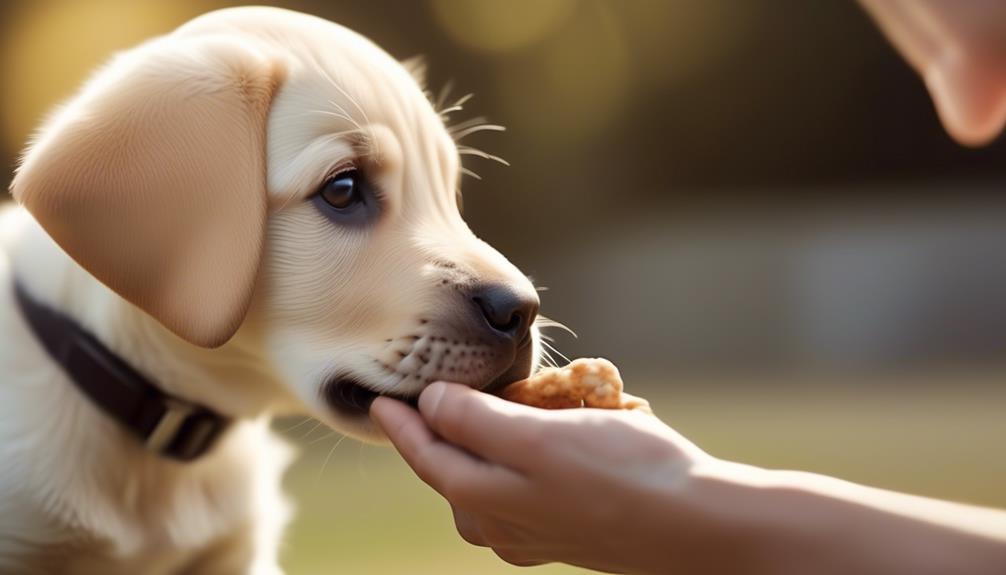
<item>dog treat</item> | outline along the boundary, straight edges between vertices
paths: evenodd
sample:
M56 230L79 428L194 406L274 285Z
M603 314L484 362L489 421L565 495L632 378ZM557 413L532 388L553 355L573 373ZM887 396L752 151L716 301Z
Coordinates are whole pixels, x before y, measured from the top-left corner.
M624 393L622 380L616 367L608 360L601 358L579 358L560 368L543 368L528 378L513 383L503 389L501 396L509 401L547 409L562 409L584 407L608 409L634 409L652 413L649 403L644 399Z

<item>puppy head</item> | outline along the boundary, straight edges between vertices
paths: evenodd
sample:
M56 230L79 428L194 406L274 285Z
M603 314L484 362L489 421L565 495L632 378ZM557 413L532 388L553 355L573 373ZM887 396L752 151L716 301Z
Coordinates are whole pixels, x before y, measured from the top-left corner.
M537 361L537 296L529 281L499 253L474 236L461 218L458 204L459 152L442 119L407 70L366 39L330 22L280 9L245 8L210 13L161 38L121 55L50 121L28 153L12 185L13 193L71 256L96 277L191 344L210 348L223 344L250 323L262 326L261 350L311 412L339 430L363 437L374 434L366 410L377 393L413 399L426 384L439 378L487 388L526 376Z

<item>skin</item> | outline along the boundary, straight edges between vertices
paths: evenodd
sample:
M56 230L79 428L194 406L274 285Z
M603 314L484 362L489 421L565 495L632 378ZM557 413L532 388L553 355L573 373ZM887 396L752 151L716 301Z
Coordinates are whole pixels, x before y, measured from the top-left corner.
M1006 4L994 0L859 0L861 4L908 62L919 74L932 96L935 107L946 130L959 143L970 146L978 146L988 143L1001 132L1006 121Z
M682 573L968 573L1001 573L1006 563L1006 513L884 491L808 473L767 470L720 460L709 455L651 415L639 412L586 409L550 411L520 405L455 384L437 382L422 392L418 411L394 399L378 398L370 413L415 472L450 503L459 534L471 544L488 547L510 564L527 566L556 561L614 573L666 574L669 568Z
M422 391L418 411L393 399L377 398L370 414L419 477L450 502L459 534L471 544L488 547L510 564L526 566L556 561L617 573L806 573L913 574L1006 572L1006 512L885 491L809 473L760 469L713 458L650 414L586 409L551 411L519 405L455 384L437 382ZM963 145L978 146L997 137L1006 120L1006 4L990 0L861 0L864 7L923 78L947 132Z

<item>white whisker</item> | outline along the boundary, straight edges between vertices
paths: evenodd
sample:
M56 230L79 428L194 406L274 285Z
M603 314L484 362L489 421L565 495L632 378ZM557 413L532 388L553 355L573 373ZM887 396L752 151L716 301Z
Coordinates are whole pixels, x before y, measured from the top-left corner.
M439 93L434 103L434 109L442 109L445 105L450 93L453 88L454 82L452 78L446 82Z
M317 421L315 425L302 437L300 439L301 441L305 441L310 435L314 433L314 432L318 427L322 425L322 421Z
M482 180L481 176L469 169L464 167L460 167L459 170L460 168L461 173L467 175L476 179L477 180Z
M331 116L348 122L356 125L355 121L348 116L328 110L308 110L296 116L303 116L307 115L316 114Z
M575 338L579 336L570 328L564 324L539 314L534 323L540 328L556 328L567 332Z
M343 119L351 123L356 128L362 130L362 127L357 120L353 118L345 108L333 100L328 100L328 103L338 110L338 115L334 112L329 112L329 114Z
M349 102L360 114L363 118L363 123L370 127L370 119L365 111L342 86L337 83L326 73L325 75L334 87L340 91ZM340 112L346 115L352 123L361 134L365 134L366 132L347 110L334 101L330 100L327 102L333 106ZM380 156L380 150L377 146L377 142L373 140L367 140L371 149L367 150L367 155Z
M333 81L333 84L337 90L339 90L345 97L360 113L364 120L367 125L370 125L371 123L368 116L363 108L344 88Z
M329 104L335 107L342 114L332 114L333 116L342 118L351 123L354 127L356 132L362 135L366 134L367 130L360 125L358 121L351 116L348 111L336 102L332 100L328 100ZM371 139L366 139L368 144L368 148L365 152L366 155L379 155L379 150L377 147L377 142ZM364 119L369 125L369 121L365 115Z
M557 349L546 341L541 341L542 345L555 353L564 360L568 363L572 361Z
M330 430L322 436L313 440L307 444L308 446L313 445L330 437L337 432Z
M483 116L477 116L447 127L448 131L451 133L477 125L488 123L488 119Z
M438 111L438 115L446 121L451 113L463 110L463 105L474 96L474 93L468 93L460 98L447 108L441 109Z
M321 481L323 479L323 475L332 456L334 452L348 436L343 434L335 443L328 453L324 461L318 476L318 481Z
M504 126L493 124L479 124L465 129L454 132L451 133L455 141L459 141L464 138L472 134L484 131L494 131L501 132L507 130Z
M498 156L493 155L476 148L468 146L458 146L458 153L461 155L470 155L497 162L505 166L510 166L509 162Z
M554 359L548 351L544 348L541 349L542 355L542 360L547 366L552 367L558 367Z
M281 434L282 433L289 433L293 431L314 420L314 418L307 416L302 418L299 422L285 429L279 430Z
M456 100L452 107L457 107L460 109L462 106L473 98L475 94L473 93L468 93Z

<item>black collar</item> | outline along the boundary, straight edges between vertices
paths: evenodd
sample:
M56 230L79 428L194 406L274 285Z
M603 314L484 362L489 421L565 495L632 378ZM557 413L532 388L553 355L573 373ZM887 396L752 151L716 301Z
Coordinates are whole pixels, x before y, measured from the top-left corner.
M207 452L227 425L228 419L207 408L166 394L69 317L33 299L19 282L14 281L14 289L18 306L37 339L80 390L108 415L124 426L150 450L177 460L190 461Z

